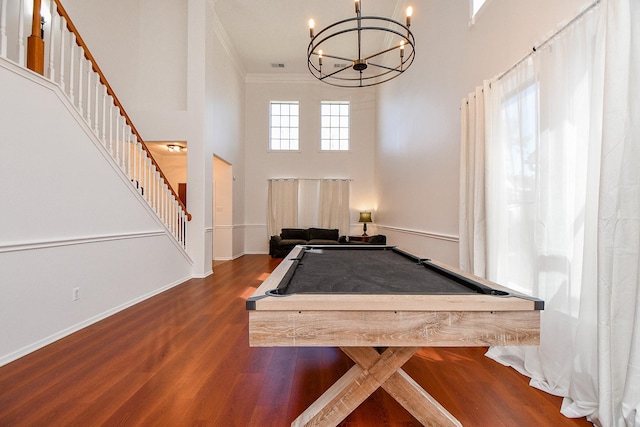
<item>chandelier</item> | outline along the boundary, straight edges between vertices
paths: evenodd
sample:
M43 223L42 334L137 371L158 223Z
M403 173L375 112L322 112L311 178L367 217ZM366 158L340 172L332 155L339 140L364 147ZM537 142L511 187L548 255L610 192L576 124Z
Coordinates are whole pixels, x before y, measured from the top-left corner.
M338 21L314 34L315 23L313 19L309 20L310 43L307 50L308 68L313 76L324 83L341 87L364 87L376 85L390 80L400 75L410 67L415 57L415 39L409 28L411 24L412 7L408 7L406 13L406 25L389 18L373 16L361 16L361 0L355 0L355 17Z

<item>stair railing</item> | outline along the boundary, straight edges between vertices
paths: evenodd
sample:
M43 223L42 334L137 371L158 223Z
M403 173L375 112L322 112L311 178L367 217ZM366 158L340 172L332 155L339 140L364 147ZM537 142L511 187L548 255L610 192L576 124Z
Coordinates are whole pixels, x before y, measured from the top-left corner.
M80 115L138 192L156 213L179 243L186 249L186 222L190 220L191 216L153 157L64 8L59 0L44 0L49 6L49 13L42 14L39 0L34 0L33 10L41 10L41 17L25 9L25 0L14 1L0 0L0 56L23 67L27 66L59 86ZM28 50L25 46L25 21L31 23L32 33L28 40ZM13 13L15 20L6 19ZM13 52L8 48L12 45L16 46ZM27 51L27 64L25 64L25 51Z

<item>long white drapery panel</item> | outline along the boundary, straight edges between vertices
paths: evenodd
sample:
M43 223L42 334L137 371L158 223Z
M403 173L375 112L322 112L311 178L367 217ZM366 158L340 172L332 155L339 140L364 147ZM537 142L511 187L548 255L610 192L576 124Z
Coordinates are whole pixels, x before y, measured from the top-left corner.
M461 150L460 167L459 250L460 268L486 278L486 222L485 191L485 102L483 88L479 87L461 102Z
M299 181L296 179L273 179L268 181L268 236L280 234L283 227L297 228L298 224L298 195Z
M598 222L598 367L599 371L598 392L598 421L605 426L640 426L640 50L640 2L636 0L610 0L605 2L605 51L602 126L602 154Z
M350 214L349 210L350 190L350 181L345 179L324 179L320 181L319 202L319 220L318 225L323 228L338 228L340 235L344 235L349 234L350 226Z
M600 426L640 426L640 248L640 3L630 0L603 0L600 6L583 15L526 60L485 88L486 197L487 271L490 279L545 299L540 347L493 347L487 355L532 377L532 385L565 397L562 412L568 416L586 416ZM462 128L462 168L469 168L469 158L475 157L474 170L461 172L461 242L474 254L469 257L462 248L460 264L470 271L483 255L474 245L482 220L477 220L470 229L468 216L478 214L466 204L481 196L469 182L478 181L479 157L471 149L468 136L476 131ZM462 125L471 125L468 111L462 110Z
M492 111L487 126L487 201L488 269L489 279L546 300L541 323L541 342L539 347L492 348L488 355L530 375L534 386L561 396L580 395L576 405L592 411L596 396L589 376L581 377L572 374L575 357L595 377L596 308L595 303L595 264L585 264L583 259L596 251L595 240L585 238L596 234L596 206L587 204L587 194L598 194L598 181L588 179L587 165L598 165L598 129L593 129L590 108L593 95L596 50L595 37L599 15L592 11L567 29L552 42L491 85L487 98L487 110Z

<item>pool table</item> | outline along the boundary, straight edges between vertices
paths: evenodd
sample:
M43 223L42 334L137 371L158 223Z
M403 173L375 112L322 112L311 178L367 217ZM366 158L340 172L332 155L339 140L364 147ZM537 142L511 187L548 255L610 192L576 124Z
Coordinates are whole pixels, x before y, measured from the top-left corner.
M379 387L383 388L424 425L451 426L462 424L400 368L423 346L539 345L540 312L544 307L544 301L520 294L491 282L430 260L417 257L391 246L345 245L341 246L296 246L245 303L249 314L249 346L339 346L356 364L293 422L292 426L336 426Z

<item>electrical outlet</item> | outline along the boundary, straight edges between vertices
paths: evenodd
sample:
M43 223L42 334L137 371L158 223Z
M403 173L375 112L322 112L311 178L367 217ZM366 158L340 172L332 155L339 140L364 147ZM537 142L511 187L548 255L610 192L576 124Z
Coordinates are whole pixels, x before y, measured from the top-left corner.
M79 300L79 288L77 287L75 288L73 288L72 295L72 300L75 301Z

